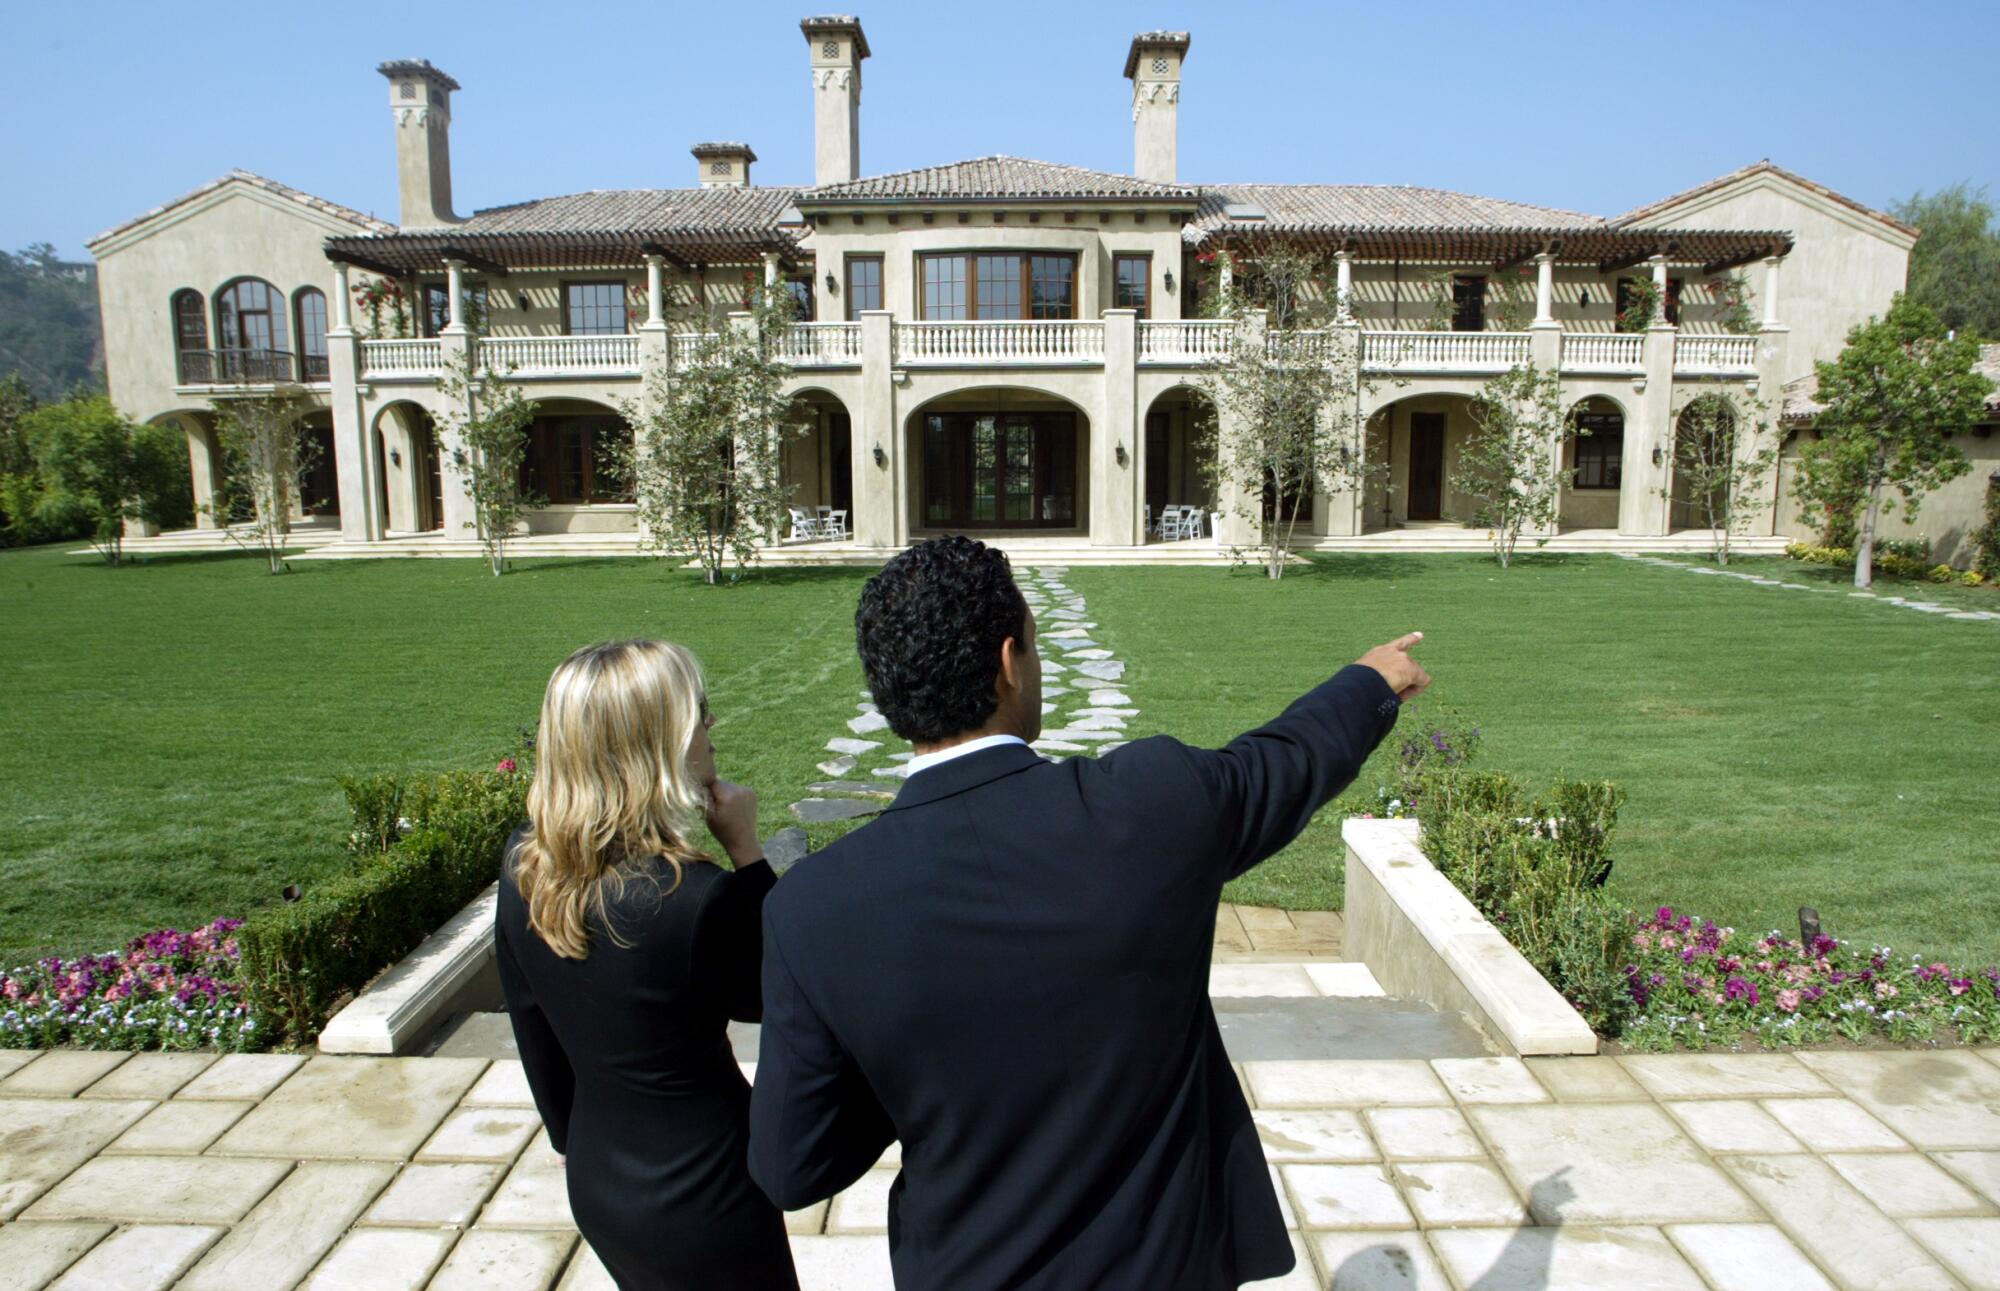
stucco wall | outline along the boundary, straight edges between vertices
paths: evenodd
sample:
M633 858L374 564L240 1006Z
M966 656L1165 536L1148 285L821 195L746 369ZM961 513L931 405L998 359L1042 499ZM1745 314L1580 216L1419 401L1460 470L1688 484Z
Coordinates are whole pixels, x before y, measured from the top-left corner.
M1970 462L1970 471L1923 497L1914 523L1904 514L1901 506L1880 525L1879 536L1890 539L1924 538L1931 543L1931 559L1964 568L1972 564L1974 553L1970 535L1983 524L1986 491L1996 471L2000 471L2000 422L1986 424L1954 441ZM1818 518L1809 515L1791 493L1799 474L1799 453L1813 432L1807 431L1788 437L1780 457L1778 477L1778 533L1795 541L1818 542L1822 535Z

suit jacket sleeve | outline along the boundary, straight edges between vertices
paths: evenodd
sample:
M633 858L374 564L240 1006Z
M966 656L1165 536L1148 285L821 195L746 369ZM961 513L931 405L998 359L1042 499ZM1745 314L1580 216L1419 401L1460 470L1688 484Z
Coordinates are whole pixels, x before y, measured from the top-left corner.
M1396 720L1400 701L1376 670L1352 664L1290 705L1277 719L1238 737L1221 750L1190 749L1197 777L1216 806L1227 878L1234 878L1279 851L1299 835L1316 811L1347 787Z
M729 1019L756 1023L762 1016L762 911L764 900L776 882L769 863L760 862L719 875L704 896L692 941L693 980L718 982Z
M553 1151L566 1155L570 1116L575 1092L574 1074L566 1054L519 965L503 923L495 928L497 966L519 1053L536 1107L548 1132Z
M752 1177L777 1206L790 1211L832 1196L860 1178L897 1136L893 1126L856 1063L844 1050L799 987L776 931L767 917L764 940L764 1017L750 1111L749 1167Z

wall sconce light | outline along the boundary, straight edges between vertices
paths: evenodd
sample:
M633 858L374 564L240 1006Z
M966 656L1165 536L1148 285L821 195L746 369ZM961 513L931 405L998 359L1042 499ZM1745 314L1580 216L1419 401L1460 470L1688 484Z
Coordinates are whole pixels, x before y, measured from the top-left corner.
M1165 289L1168 294L1173 294L1175 290L1175 277L1171 270L1165 271L1163 280Z
M399 468L402 463L399 450L395 448L391 448L389 455L391 464Z
M1117 442L1115 449L1115 455L1117 463L1121 468L1128 464L1128 457L1126 449L1121 440Z
M1590 302L1590 294L1587 288L1580 290L1579 297L1579 307L1588 309Z
M887 455L878 441L873 447L873 457L875 462L878 467L886 467L887 463Z
M838 283L835 275L829 270L824 276L824 280L827 291L831 295L838 295Z
M1662 465L1663 459L1662 449L1656 445L1652 450L1652 463L1655 467Z
M530 301L528 295L524 292L516 292L516 303L519 310L526 313L530 308Z

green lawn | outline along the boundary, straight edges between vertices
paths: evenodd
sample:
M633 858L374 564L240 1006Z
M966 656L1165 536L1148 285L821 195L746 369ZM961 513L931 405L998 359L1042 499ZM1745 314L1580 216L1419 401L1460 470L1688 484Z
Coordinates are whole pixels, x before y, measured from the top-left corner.
M1440 678L1428 708L1449 706L1485 729L1485 765L1542 777L1558 772L1619 779L1628 791L1614 886L1635 905L1671 901L1750 929L1790 923L1797 904L1816 904L1837 935L1990 962L1999 957L2000 625L1952 621L1837 595L1778 590L1606 558L1531 556L1506 573L1473 557L1323 557L1274 586L1255 574L1206 569L1072 569L1067 581L1088 597L1095 637L1129 661L1127 690L1143 712L1134 729L1216 744L1257 722L1372 643L1413 627L1429 634L1422 656ZM346 814L333 777L347 771L484 766L532 722L549 669L578 643L638 633L684 641L708 666L723 771L760 789L766 833L783 826L863 685L852 652L852 606L866 571L778 571L720 590L652 561L542 560L495 581L474 561L305 562L273 579L246 556L173 557L118 571L47 549L0 557L0 956L107 948L146 928L236 914L340 867ZM1339 905L1337 822L1326 817L1290 851L1237 885L1234 898L1306 908Z
M766 573L753 587L709 588L658 561L540 560L496 580L475 561L298 562L287 576L270 577L244 555L169 557L116 571L54 549L0 555L0 942L0 963L45 948L107 950L140 930L240 913L342 866L347 811L334 779L339 773L490 766L534 723L547 674L568 651L589 641L644 634L678 640L695 650L707 668L722 773L758 787L766 833L790 822L784 806L802 795L824 742L850 716L862 679L852 651L852 615L862 571Z
M2000 623L1955 621L1836 595L1769 588L1601 557L1531 556L1504 572L1480 557L1326 556L1274 585L1253 572L1075 569L1069 576L1131 664L1129 692L1144 707L1143 727L1213 744L1254 724L1370 645L1413 628L1427 632L1421 656L1438 681L1408 722L1446 706L1484 729L1483 765L1541 779L1557 773L1619 780L1630 794L1615 847L1614 890L1637 906L1669 902L1751 930L1794 925L1798 905L1816 905L1835 935L1990 963L2000 958ZM1323 816L1288 853L1236 885L1237 900L1337 904L1337 822ZM1388 778L1378 756L1356 789Z

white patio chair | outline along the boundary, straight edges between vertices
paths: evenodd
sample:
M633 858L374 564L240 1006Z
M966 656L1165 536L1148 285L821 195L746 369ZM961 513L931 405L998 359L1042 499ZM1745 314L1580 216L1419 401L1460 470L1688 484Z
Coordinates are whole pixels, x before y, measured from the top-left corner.
M848 536L847 529L848 511L829 509L826 517L821 523L820 536L837 540L846 540Z
M1190 507L1184 513L1182 521L1182 534L1185 539L1199 539L1204 536L1204 524L1206 513L1202 508Z
M1160 523L1159 534L1163 541L1173 541L1179 538L1183 508L1178 505L1168 505L1163 508Z
M1149 535L1157 534L1157 527L1154 520L1151 504L1145 504L1143 508L1143 524L1142 533Z
M792 527L789 541L810 541L820 536L819 521L802 507L789 507L788 511Z

